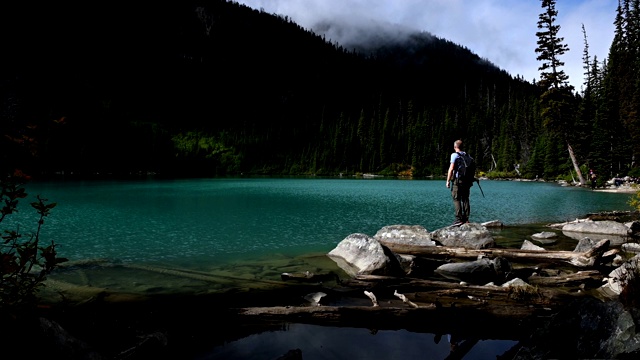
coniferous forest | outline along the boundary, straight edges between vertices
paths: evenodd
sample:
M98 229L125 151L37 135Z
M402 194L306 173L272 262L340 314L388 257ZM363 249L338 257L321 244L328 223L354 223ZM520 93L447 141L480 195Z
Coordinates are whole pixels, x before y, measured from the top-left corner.
M349 175L367 173L421 177L445 175L454 139L462 138L483 173L549 179L572 177L577 173L567 150L570 145L580 169L592 168L604 178L619 175L639 176L636 161L640 155L640 0L622 0L615 19L616 33L606 60L589 56L587 28L584 49L568 49L562 43L560 24L555 23L555 1L541 1L538 50L532 52L541 62L541 81L534 83L516 78L458 44L422 31L407 35L403 40L387 40L382 33L374 47L350 49L305 29L288 19L224 0L159 2L152 5L107 3L68 4L5 2L0 13L3 61L0 70L0 154L3 170L20 169L35 177L157 174L167 176L214 176L248 174L289 175ZM557 53L549 49L583 52L585 75L581 90L569 86Z

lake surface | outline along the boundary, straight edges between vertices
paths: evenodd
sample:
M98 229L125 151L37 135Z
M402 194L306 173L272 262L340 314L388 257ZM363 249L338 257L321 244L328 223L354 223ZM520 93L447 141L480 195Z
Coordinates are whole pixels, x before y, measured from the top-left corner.
M298 255L311 252L328 252L350 233L362 233L372 236L385 225L423 225L429 232L453 223L453 207L449 191L442 180L253 178L221 178L214 179L116 181L82 181L36 182L26 185L30 202L38 195L58 204L44 224L42 236L45 241L54 240L58 245L59 255L74 260L104 258L125 262L162 262L219 264L248 258L269 256L273 254ZM562 187L554 183L505 181L481 181L484 198L476 184L471 191L471 221L479 223L498 219L508 226L551 223L575 219L588 213L609 210L630 210L628 194L602 193L574 187ZM25 200L18 220L22 231L35 230L32 211Z
M351 178L217 178L213 179L115 181L71 181L33 182L26 186L30 198L22 202L19 215L2 224L3 229L18 225L23 233L35 230L35 213L28 205L38 195L58 204L45 221L41 236L44 242L55 241L60 256L79 263L86 261L108 266L77 267L76 271L63 271L50 277L60 282L115 293L150 295L175 293L200 294L218 291L253 289L259 285L278 282L281 272L305 271L320 272L338 269L325 254L351 233L362 233L372 236L385 225L422 225L430 232L453 223L453 207L449 191L442 180L359 179ZM279 330L262 332L223 342L206 339L187 344L182 351L182 359L277 359L291 349L300 349L304 359L342 359L463 358L452 353L447 334L416 333L404 330L379 330L290 324ZM597 211L630 210L628 194L605 193L541 182L481 181L484 197L476 184L471 190L471 221L479 223L498 219L508 226L497 234L496 240L501 245L518 247L527 236L545 229L545 224L572 220ZM482 339L469 347L463 359L495 359L518 343L512 339ZM578 240L569 240L568 248L574 247Z

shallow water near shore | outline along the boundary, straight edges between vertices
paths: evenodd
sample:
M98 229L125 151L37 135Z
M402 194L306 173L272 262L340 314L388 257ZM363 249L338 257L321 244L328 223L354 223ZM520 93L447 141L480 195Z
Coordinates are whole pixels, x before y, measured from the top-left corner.
M109 181L67 181L35 182L27 185L30 198L39 195L58 204L44 224L42 235L44 241L56 240L59 256L69 258L69 264L53 274L47 290L53 296L71 286L83 296L91 297L103 292L140 296L179 294L193 296L279 287L282 272L340 273L340 269L324 255L350 234L363 233L372 236L385 225L421 225L431 231L447 226L453 221L453 208L449 191L442 180L275 178L225 178L219 179ZM383 330L290 324L280 329L267 331L223 342L203 340L186 352L184 358L205 359L276 359L292 349L300 349L304 359L380 359L410 357L453 358L447 334L418 333L405 330ZM518 247L535 232L550 231L546 224L572 220L594 212L629 209L629 194L605 193L541 182L481 181L483 196L477 184L471 190L472 222L499 220L507 226L492 231L499 247ZM512 339L483 339L471 345L464 359L496 358L517 343ZM28 208L21 208L20 216L10 220L23 231L34 228L35 220ZM558 241L547 248L554 250L572 250L578 241L558 232Z

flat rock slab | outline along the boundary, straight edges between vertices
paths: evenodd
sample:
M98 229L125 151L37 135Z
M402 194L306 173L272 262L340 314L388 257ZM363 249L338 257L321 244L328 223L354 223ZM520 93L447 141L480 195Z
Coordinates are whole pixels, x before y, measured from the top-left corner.
M624 224L613 221L608 220L604 221L590 221L575 223L569 223L563 226L562 231L579 232L585 233L604 234L611 235L626 236L630 234L630 229Z

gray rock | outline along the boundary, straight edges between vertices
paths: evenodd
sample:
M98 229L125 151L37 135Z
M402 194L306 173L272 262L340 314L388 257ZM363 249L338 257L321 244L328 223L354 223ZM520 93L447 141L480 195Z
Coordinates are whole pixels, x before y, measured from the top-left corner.
M497 220L491 220L493 221L489 221L482 223L480 224L488 228L500 228L504 227L504 225L501 221Z
M505 280L507 275L511 272L511 264L505 259L501 257L497 257L492 260L486 258L482 258L474 261L466 262L455 262L442 265L435 269L436 273L446 278L456 280L477 284L484 284L490 282L496 282L501 283Z
M636 220L629 222L625 223L625 227L626 225L630 230L630 234L633 236L638 236L636 235L640 234L640 221L637 221Z
M621 294L628 280L634 276L637 271L640 260L640 255L635 255L634 257L628 260L608 274L608 276L604 279L605 283L597 290L604 296L614 299Z
M487 228L480 224L474 223L468 223L460 226L451 226L436 230L431 233L434 240L445 246L458 247L462 247L470 249L482 249L495 247L495 241Z
M526 250L532 250L545 251L545 249L539 246L538 246L527 240L524 240L522 245L521 248L521 249Z
M523 280L519 278L515 278L511 280L502 284L502 287L509 287L513 288L517 287L530 288L535 288Z
M636 253L640 253L640 244L636 243L626 243L621 245L622 250L628 252Z
M389 226L385 226L376 233L373 238L377 240L392 243L426 246L437 246L436 242L432 240L432 235L423 226L417 225L391 225Z
M553 232L548 232L544 231L546 232L542 232L531 235L533 239L548 239L555 238L559 235L557 233Z
M615 221L607 220L602 221L588 221L577 223L570 223L563 226L561 230L566 231L588 233L613 235L626 236L630 235L631 231L626 225Z
M352 277L360 274L373 275L398 275L403 273L398 258L388 248L384 247L376 240L366 234L356 233L348 236L344 239L332 250L327 255L343 270Z
M584 237L582 238L581 238L576 246L573 251L576 252L582 253L590 250L600 241L598 240L594 240L589 237Z

